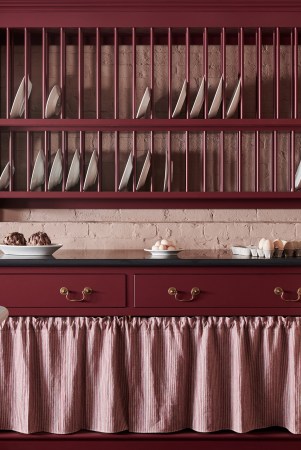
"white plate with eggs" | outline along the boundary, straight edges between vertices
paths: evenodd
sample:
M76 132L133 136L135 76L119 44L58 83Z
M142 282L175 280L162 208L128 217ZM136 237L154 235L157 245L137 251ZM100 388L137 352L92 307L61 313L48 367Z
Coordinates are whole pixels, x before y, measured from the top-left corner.
M162 257L168 257L177 255L179 252L183 251L183 249L169 250L158 250L144 249L144 251L149 252L153 255L151 256Z

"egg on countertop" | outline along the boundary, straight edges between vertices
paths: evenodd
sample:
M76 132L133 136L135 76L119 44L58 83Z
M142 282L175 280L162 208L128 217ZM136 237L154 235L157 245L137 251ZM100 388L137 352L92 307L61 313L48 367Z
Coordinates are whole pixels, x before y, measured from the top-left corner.
M265 238L261 238L259 242L258 247L259 249L263 249L264 242L267 240Z
M284 245L283 241L279 239L275 239L274 242L274 248L277 249L282 250L284 249Z
M266 239L263 244L263 245L262 249L267 251L268 250L274 250L274 244L272 240Z
M170 242L165 239L162 239L160 244L165 246L169 246L170 243L168 243Z

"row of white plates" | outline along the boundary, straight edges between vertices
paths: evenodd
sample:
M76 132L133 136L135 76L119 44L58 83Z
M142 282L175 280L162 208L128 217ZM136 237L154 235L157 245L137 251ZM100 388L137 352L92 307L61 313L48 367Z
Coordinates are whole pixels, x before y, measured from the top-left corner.
M127 190L128 184L133 171L133 162L134 158L132 150L129 156L124 170L119 184L118 190L121 191ZM150 151L148 151L145 158L138 180L136 187L136 191L139 191L144 186L148 176L151 165L151 155ZM165 162L165 171L163 187L163 192L167 191L168 183L169 175L172 182L173 176L173 160L169 166L168 158L168 154L166 151Z
M40 150L36 158L33 169L30 184L30 190L33 191L37 189L45 183L45 158L44 151ZM62 182L63 168L63 158L61 149L58 149L52 164L48 181L48 190L51 191ZM65 190L69 191L72 187L76 186L80 178L80 157L79 152L77 149L73 156L66 181ZM98 156L96 150L94 150L91 156L84 181L83 190L88 190L95 183L98 173ZM4 190L8 187L10 179L10 162L8 162L2 172L0 179L0 190ZM13 168L13 174L14 172L14 166Z
M43 150L40 150L36 158L33 169L30 184L30 190L34 191L44 184L45 180L45 156ZM48 181L48 190L51 191L62 182L63 168L63 157L61 149L57 149L51 168ZM73 156L66 181L65 190L69 190L78 184L80 177L80 156L77 149ZM88 166L84 181L83 190L88 190L96 181L98 173L98 155L96 150L93 150ZM133 171L133 151L129 156L119 184L118 190L122 191L126 190ZM146 155L140 175L136 187L137 191L141 189L145 184L151 165L151 155L149 150ZM10 162L8 162L4 168L0 177L0 191L4 190L8 187L10 180ZM166 153L165 168L163 191L167 190L169 174L169 167L167 154ZM173 177L173 161L171 161L171 181ZM14 173L14 166L12 173Z
M190 118L197 118L199 115L203 105L205 97L205 77L203 77L190 113ZM223 75L221 77L208 113L208 118L214 118L217 114L222 102L223 94ZM237 108L240 99L241 89L241 79L239 79L235 88L233 94L226 111L226 118L229 118L233 116ZM178 117L183 107L187 94L187 80L184 80L176 105L172 114L172 118ZM151 99L151 88L147 87L140 103L137 113L136 118L141 118L145 116Z
M54 85L49 94L45 108L45 118L48 118L59 115L61 110L61 90L58 85ZM24 76L16 94L10 113L10 117L13 118L21 117L23 115L25 106L25 78ZM203 77L198 91L190 113L190 118L196 118L198 117L203 105L205 96L205 77ZM208 113L208 118L212 118L216 116L221 104L223 95L223 76L221 76L218 86ZM241 90L241 79L239 79L233 93L226 112L226 117L229 118L233 116L237 108L239 102ZM141 118L145 116L151 99L151 88L147 86L137 111L136 118ZM172 118L176 118L181 113L187 94L187 82L185 79L182 88L172 115ZM27 89L28 99L32 90L32 83L28 77Z
M45 108L45 118L48 118L59 115L61 110L61 89L58 85L54 85L51 90L48 97ZM25 109L25 77L23 77L16 94L11 108L10 114L10 118L15 118L22 117ZM27 95L29 99L32 89L32 83L28 76L27 87Z

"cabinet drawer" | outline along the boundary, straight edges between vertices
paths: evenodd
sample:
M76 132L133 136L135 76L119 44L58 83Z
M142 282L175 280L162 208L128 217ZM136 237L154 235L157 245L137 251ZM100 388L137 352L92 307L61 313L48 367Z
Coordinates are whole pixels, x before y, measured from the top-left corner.
M285 275L261 273L243 274L216 274L169 274L135 275L135 307L164 307L179 308L198 307L202 308L215 307L267 307L276 308L301 307L301 299L297 302L283 300L296 300L298 297L297 291L301 286L301 274L285 274ZM275 287L280 287L284 290L283 299L274 293ZM195 287L199 288L200 293L193 297L190 290ZM177 292L177 296L168 294L168 290L172 287L176 288Z
M71 308L126 307L126 276L122 274L94 274L78 273L74 274L61 272L48 274L32 273L0 275L1 289L3 297L2 304L8 307L53 307L64 308L69 307ZM89 295L85 295L85 300L78 302L68 300L65 295L60 295L60 289L65 286L69 291L68 298L77 300L82 298L82 292L85 287L91 288L93 292Z

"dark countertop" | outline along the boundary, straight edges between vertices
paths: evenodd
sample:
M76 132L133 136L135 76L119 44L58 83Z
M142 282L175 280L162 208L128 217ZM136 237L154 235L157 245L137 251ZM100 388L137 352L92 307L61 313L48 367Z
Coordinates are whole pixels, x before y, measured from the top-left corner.
M187 250L180 252L177 256L164 258L154 257L142 250L68 250L60 249L52 256L48 257L10 256L1 254L0 259L0 266L5 267L32 267L36 266L43 267L92 266L96 267L107 266L115 267L136 266L144 267L159 266L165 267L182 266L199 267L204 266L237 266L241 267L248 266L268 267L283 266L301 266L301 257L273 258L270 259L239 256L233 256L230 250L226 251L204 250Z

